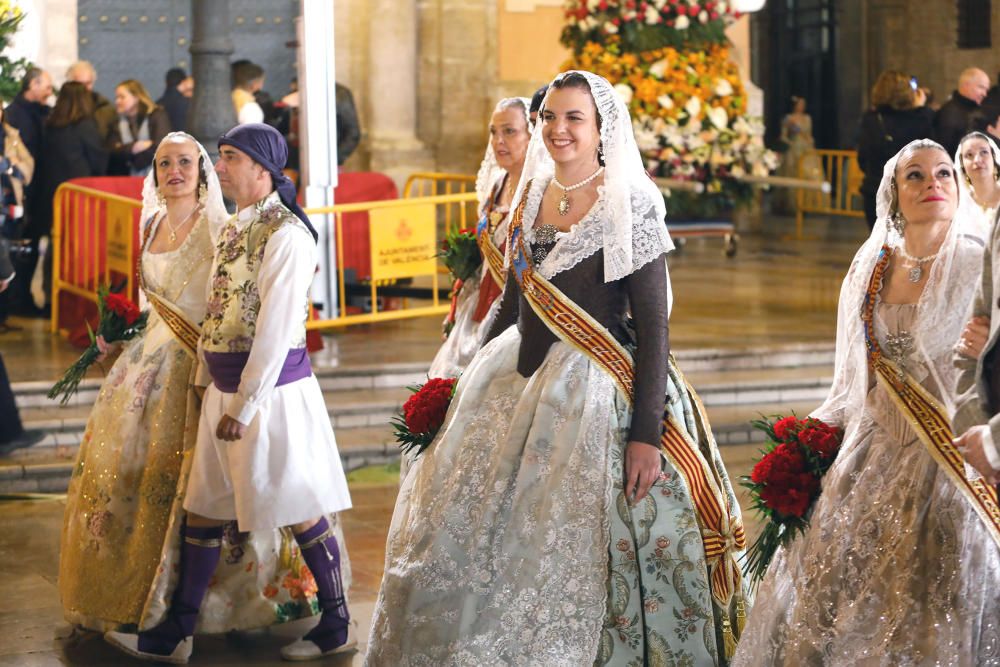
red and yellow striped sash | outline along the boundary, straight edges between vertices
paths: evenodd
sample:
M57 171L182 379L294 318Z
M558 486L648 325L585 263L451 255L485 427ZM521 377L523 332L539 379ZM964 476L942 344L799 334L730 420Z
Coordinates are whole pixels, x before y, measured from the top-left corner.
M1000 511L996 489L981 478L971 482L966 476L964 459L952 442L953 434L944 408L928 391L883 354L875 334L874 315L876 300L893 252L889 246L883 246L869 281L861 315L867 347L869 363L878 381L915 432L929 454L977 514L996 543L1000 546Z
M140 260L138 275L139 284L147 299L186 351L193 357L197 357L197 347L201 334L201 329L187 318L180 310L173 306L170 302L151 291L145 282ZM144 253L150 240L153 227L152 220L147 223L143 236L141 249Z
M966 476L964 458L952 442L953 434L945 410L927 390L904 375L901 380L900 370L894 363L880 355L873 363L878 380L939 467L972 507L996 543L1000 547L1000 511L996 489L981 478L971 481Z

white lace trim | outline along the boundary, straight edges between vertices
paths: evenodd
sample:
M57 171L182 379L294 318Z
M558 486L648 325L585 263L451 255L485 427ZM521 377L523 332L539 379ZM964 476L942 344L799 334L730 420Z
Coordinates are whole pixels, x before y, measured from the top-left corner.
M568 231L556 233L557 242L547 256L536 269L541 276L550 280L556 275L573 268L605 247L604 221L610 215L604 186L599 186L597 200L585 216ZM632 246L632 272L636 271L668 251L670 247L666 228L657 211L641 189L634 189L631 196L633 228L631 236ZM533 229L544 194L550 179L546 178L533 183L526 200L523 220L525 240L531 243L534 239Z

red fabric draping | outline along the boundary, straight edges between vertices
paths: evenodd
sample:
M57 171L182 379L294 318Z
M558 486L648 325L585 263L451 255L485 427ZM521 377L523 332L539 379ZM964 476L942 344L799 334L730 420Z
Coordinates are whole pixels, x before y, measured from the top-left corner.
M74 195L56 202L56 206L62 206L63 219L70 215L63 237L63 253L66 261L64 265L77 284L86 285L96 284L97 276L103 275L104 267L103 253L98 253L99 263L94 267L95 246L102 247L107 244L106 217L103 206L92 206L83 203L87 198ZM82 347L89 344L86 326L88 322L95 327L97 320L97 309L95 304L83 298L63 292L59 298L59 303L52 306L59 308L60 327L69 331L71 342ZM120 176L116 177L88 177L71 179L69 183L136 200L141 203L142 177ZM138 257L139 237L138 233L139 213L137 208L133 220L133 257ZM131 298L137 299L137 284L134 280ZM126 276L114 276L113 280L121 280ZM70 201L76 202L75 206L70 206Z
M349 172L340 174L338 184L334 191L334 204L343 204L394 199L398 198L398 191L392 179L384 174L373 172ZM342 236L344 267L345 271L353 270L358 280L369 279L371 271L369 233L369 216L367 212L342 214Z

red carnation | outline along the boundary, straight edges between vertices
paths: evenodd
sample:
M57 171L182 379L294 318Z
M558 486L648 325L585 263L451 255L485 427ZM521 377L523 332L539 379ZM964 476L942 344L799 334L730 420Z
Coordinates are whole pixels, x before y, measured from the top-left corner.
M796 433L802 423L794 416L789 416L776 421L773 427L775 437L781 440L787 440Z
M825 425L821 425L811 426L804 429L798 434L799 441L822 459L827 460L832 460L836 455L839 449L840 443L840 438L839 431Z
M130 327L139 318L140 311L137 305L127 298L117 293L109 293L105 299L105 306L117 315L125 320L126 324Z
M415 434L432 433L437 431L441 426L445 418L451 397L455 379L443 379L435 378L430 380L406 401L403 407L405 423L410 432Z
M802 517L810 507L814 496L819 488L819 480L809 473L801 473L797 474L786 474L776 475L775 483L770 483L761 490L760 497L769 507L779 513L787 516Z

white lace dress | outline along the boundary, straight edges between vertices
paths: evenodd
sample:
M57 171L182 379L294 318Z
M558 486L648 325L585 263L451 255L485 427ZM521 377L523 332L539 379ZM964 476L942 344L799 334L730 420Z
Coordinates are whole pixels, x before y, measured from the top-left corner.
M734 667L831 665L835 666L1000 665L1000 552L972 509L938 467L882 387L874 385L869 392L860 426L845 439L841 453L826 477L807 532L777 554L763 582L733 663ZM917 305L879 304L876 310L876 336L887 353L893 348L886 340L915 329ZM906 355L906 370L936 397L941 394L915 355Z
M623 455L631 421L631 408L604 370L566 342L553 342L539 368L528 378L517 371L521 334L513 325L484 346L463 373L440 435L412 466L401 485L386 544L386 568L373 619L366 664L372 667L516 665L567 667L596 664L620 666L648 664L718 665L718 621L711 601L702 542L693 505L683 480L668 464L647 498L633 509L623 501ZM569 233L562 233L538 270L548 277L569 269L600 250L605 204L602 199ZM692 433L705 432L708 424L696 423L689 396L671 378L667 388L675 418ZM534 218L546 183L539 183L530 194L524 216L526 228ZM739 512L727 478L723 479L732 512Z
M493 281L488 274L488 268L483 264L463 285L457 298L454 326L436 354L428 371L428 378L454 378L460 376L482 345L484 337L490 329L498 311L499 298L494 298L490 308L478 322L474 319L480 300L480 293L485 280ZM488 216L495 213L501 217L492 234L493 240L497 248L503 248L509 223L509 207L485 206L482 214ZM489 201L495 202L506 175L505 173L493 187Z

